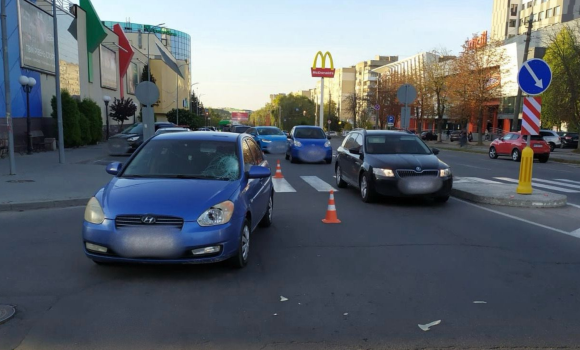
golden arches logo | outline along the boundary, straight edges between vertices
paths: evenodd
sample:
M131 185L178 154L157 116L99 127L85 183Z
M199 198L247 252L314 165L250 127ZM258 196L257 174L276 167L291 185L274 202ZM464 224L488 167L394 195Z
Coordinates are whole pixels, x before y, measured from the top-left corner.
M323 54L322 51L318 51L315 56L311 70L312 77L333 78L335 73L334 65L332 55L328 51ZM330 62L330 68L326 68L326 58L328 58ZM321 60L321 67L317 68L318 56Z

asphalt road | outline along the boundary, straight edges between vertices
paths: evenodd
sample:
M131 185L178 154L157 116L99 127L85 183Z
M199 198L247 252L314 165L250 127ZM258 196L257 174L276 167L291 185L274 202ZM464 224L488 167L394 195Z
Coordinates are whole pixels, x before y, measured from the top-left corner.
M579 347L580 273L580 239L552 230L547 218L540 220L533 212L507 211L512 218L453 199L443 206L421 201L384 200L374 205L363 204L355 189L341 189L335 196L340 225L322 224L329 196L308 184L301 176L313 176L334 187L333 164L292 164L282 159L283 176L296 192L276 192L273 227L254 231L250 262L245 270L233 270L226 264L195 266L97 266L83 255L80 233L84 208L76 208L0 213L2 252L0 259L0 304L17 305L17 316L0 327L0 349L294 349L467 348L516 347L520 348ZM440 156L453 165L458 175L470 175L469 168L456 165L480 164L449 151ZM514 163L482 160L508 175ZM417 325L441 319L441 324L424 333ZM569 218L576 216L567 208L549 212ZM580 227L580 222L569 223L568 231ZM267 156L274 165L277 156ZM546 166L563 166L549 162ZM289 299L281 303L280 295Z

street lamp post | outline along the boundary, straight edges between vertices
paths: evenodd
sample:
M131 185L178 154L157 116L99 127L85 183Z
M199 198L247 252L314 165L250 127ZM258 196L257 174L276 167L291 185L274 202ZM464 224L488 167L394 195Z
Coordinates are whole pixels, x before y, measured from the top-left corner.
M31 124L30 113L30 109L29 96L33 88L36 84L36 80L34 78L25 76L20 76L19 81L22 86L25 93L26 93L27 115L27 154L32 154L33 147L32 146Z
M106 112L105 114L106 124L106 138L108 141L109 137L109 120L108 105L111 99L111 97L106 95L102 97L105 104L105 108Z

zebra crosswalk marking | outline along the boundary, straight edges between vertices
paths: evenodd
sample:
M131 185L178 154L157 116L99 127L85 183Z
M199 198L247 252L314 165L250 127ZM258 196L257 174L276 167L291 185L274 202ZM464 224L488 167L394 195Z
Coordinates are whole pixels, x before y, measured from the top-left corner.
M580 182L576 181L569 180L565 179L557 179L555 180L569 183L576 184L580 185Z
M578 185L565 183L554 181L539 179L533 178L532 181L536 181L549 184L567 187L578 189L580 189L580 184Z
M275 192L280 193L292 193L297 191L290 185L290 184L286 179L282 178L283 179L276 178L272 178L274 188Z
M566 193L580 193L580 191L578 191L566 188L553 186L549 185L541 184L534 182L534 178L532 181L532 187L535 187L548 189ZM494 177L494 179L514 183L518 183L520 182L516 179L507 178L503 177Z
M303 180L319 192L330 192L328 191L332 190L337 193L337 189L336 189L329 184L322 180L316 176L301 176L302 181Z

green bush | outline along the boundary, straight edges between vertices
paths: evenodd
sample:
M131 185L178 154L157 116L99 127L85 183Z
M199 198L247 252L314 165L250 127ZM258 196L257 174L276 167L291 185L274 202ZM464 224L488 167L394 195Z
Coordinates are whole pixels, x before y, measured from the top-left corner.
M62 115L63 123L64 143L65 147L77 147L83 144L81 135L81 131L79 123L80 114L77 103L66 89L61 91ZM51 99L52 111L52 117L57 120L56 103L56 95Z
M84 114L80 113L79 114L79 128L80 126L82 144L84 145L91 144L92 139L91 130L91 125L88 119Z
M87 142L87 144L95 144L101 141L103 136L103 128L102 111L98 104L94 101L86 97L83 101L78 103L78 107L81 114L84 114L88 121L90 126L90 141Z
M190 129L194 130L202 126L203 122L202 118L197 116L186 109L179 109L179 125L187 125ZM176 109L171 109L166 115L167 119L169 122L177 124L177 116Z

